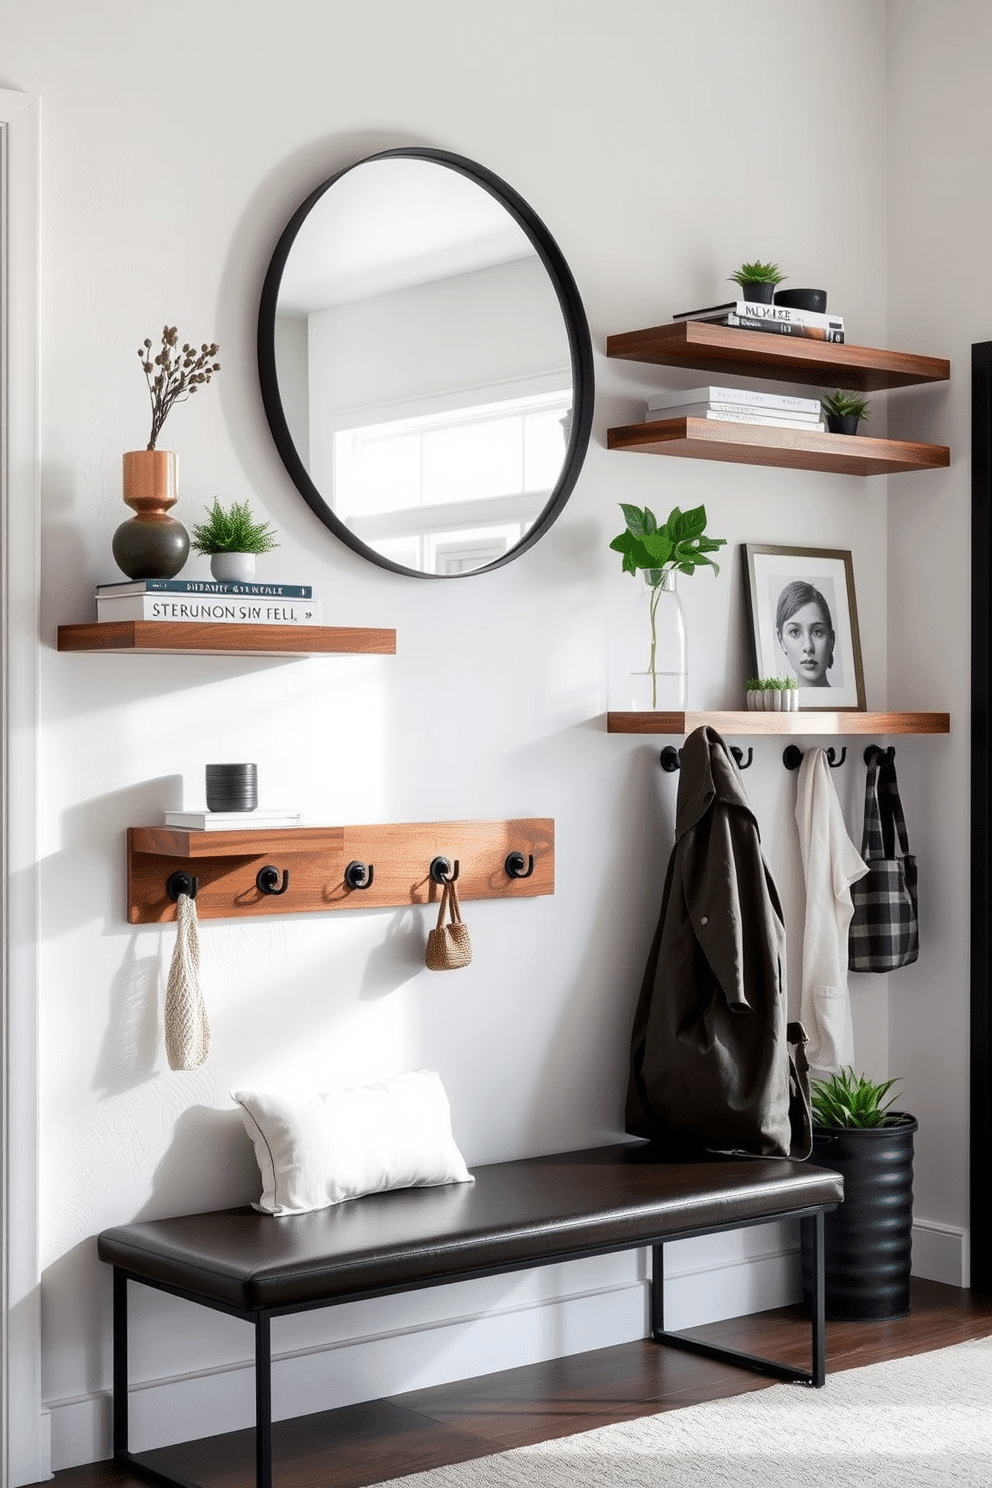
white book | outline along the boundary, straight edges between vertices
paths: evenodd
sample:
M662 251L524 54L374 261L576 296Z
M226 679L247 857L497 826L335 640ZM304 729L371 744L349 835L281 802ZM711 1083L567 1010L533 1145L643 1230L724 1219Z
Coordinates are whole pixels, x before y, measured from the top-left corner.
M769 304L754 301L739 300L690 312L681 312L671 317L677 322L692 320L723 320L729 315L799 326L815 326L833 330L844 331L844 318L839 315L802 310L773 303Z
M269 809L257 809L243 812L225 812L168 810L164 812L164 825L173 827L198 830L270 829L297 826L301 824L300 813L287 810Z
M737 388L716 386L708 386L676 392L672 391L654 395L647 405L652 409L678 404L699 403L749 405L771 409L810 413L820 417L820 400L816 399Z
M316 625L321 623L321 608L319 600L285 600L238 596L186 596L153 593L117 596L97 596L97 621L134 620L237 624Z
M791 418L756 412L741 414L732 414L719 411L709 411L690 416L709 421L721 421L742 424L785 428L805 432L825 432L824 421L800 422ZM645 414L645 423L658 422L665 416L672 417L679 415L666 415L656 411Z
M701 402L682 403L677 405L657 404L652 399L647 406L647 420L653 419L703 416L709 412L720 412L732 417L757 415L790 420L799 426L819 423L821 417L819 413L781 409L765 408L761 405Z

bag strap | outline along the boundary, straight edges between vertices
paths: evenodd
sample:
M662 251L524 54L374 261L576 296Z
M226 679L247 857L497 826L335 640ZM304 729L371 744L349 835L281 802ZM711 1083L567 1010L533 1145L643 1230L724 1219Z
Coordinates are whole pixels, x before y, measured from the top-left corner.
M462 919L458 897L454 879L446 880L446 884L449 894L449 906L452 924L462 924Z
M446 913L449 906L449 894L452 887L450 880L444 879L442 887L442 893L440 897L438 915L436 928L439 932L444 926Z
M865 788L865 805L861 857L866 862L883 858L885 854L878 792L879 772L879 760L876 754L867 768Z
M804 1160L811 1155L813 1147L812 1116L808 1059L806 1054L807 1034L801 1022L787 1024L787 1042L796 1052L789 1055L790 1095L791 1157Z
M879 804L882 822L882 831L886 858L896 858L896 838L901 849L900 856L909 856L909 842L893 759L882 765L879 784Z

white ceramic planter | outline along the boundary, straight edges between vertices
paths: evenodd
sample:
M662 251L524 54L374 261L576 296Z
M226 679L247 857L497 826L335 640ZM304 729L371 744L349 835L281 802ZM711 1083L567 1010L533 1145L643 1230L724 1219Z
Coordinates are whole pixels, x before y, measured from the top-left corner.
M252 580L255 574L255 554L230 552L211 554L210 564L211 572L215 580L230 582L246 582Z

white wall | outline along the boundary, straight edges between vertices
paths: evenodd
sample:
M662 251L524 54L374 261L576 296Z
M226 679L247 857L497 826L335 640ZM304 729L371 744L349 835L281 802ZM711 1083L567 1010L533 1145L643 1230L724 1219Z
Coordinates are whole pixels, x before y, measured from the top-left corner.
M754 19L728 0L697 7L643 0L504 0L282 4L237 0L138 8L126 0L50 0L36 7L0 0L3 84L41 94L43 114L43 581L41 794L42 1223L45 1399L52 1409L55 1468L108 1453L109 1280L95 1258L94 1235L112 1222L240 1202L254 1192L253 1158L227 1098L232 1085L361 1080L424 1064L439 1068L451 1096L457 1137L470 1164L607 1139L621 1132L627 1035L670 847L676 780L657 769L658 742L606 735L603 712L622 703L624 624L635 590L608 549L623 499L667 509L706 502L712 532L730 540L723 572L684 583L694 706L736 706L747 667L738 543L797 543L853 550L870 705L950 706L962 740L966 686L959 665L917 684L897 640L889 688L885 623L899 603L885 571L906 561L881 481L606 453L605 428L637 418L646 392L703 380L604 359L605 337L723 297L728 272L745 257L774 257L796 284L826 284L855 341L887 345L886 303L907 349L946 350L939 317L920 328L918 282L898 276L886 301L886 12L881 0L837 0L829 19L809 0L768 0L761 23L773 45L808 47L809 66L753 67ZM318 524L281 469L263 419L254 371L254 314L268 255L292 209L321 178L374 149L417 142L466 154L513 184L552 230L579 283L597 348L598 410L587 465L561 520L535 549L502 571L447 585L400 579L363 563ZM314 823L544 814L557 818L557 895L529 903L472 905L474 966L449 980L422 971L425 922L415 910L206 923L201 934L214 1053L202 1072L169 1074L162 1057L159 1002L173 935L123 922L123 830L198 795L205 760L256 758L264 802L297 804ZM93 582L115 578L109 541L120 519L120 452L145 443L147 410L135 349L165 322L220 344L223 369L210 389L171 415L164 444L180 452L181 518L193 522L213 497L250 499L280 530L270 577L312 579L330 623L397 626L398 656L281 663L209 658L59 656L55 625L91 616ZM639 1334L644 1319L637 1258L512 1279L292 1322L277 1349L341 1344L310 1362L331 1404ZM139 1443L185 1433L195 1397L211 1407L204 1431L238 1423L246 1344L234 1325L152 1298L137 1312L137 1374L160 1384L142 1393ZM925 949L913 987L939 976L954 1033L947 1057L963 1085L964 965L935 920L967 876L957 831L963 799L942 768L961 743L900 744L909 817L923 860ZM682 1255L681 1315L700 1318L774 1304L789 1288L791 1263L775 1230L751 1240L754 1263L730 1241ZM922 1143L920 1180L932 1222L963 1226L960 1194L934 1175L964 1132L958 1101L930 1096L931 1031L895 1033L908 1099L940 1128ZM795 784L772 743L759 741L747 783L793 928L802 916L793 812ZM857 978L854 993L860 1062L877 1074L888 1070L887 979ZM952 474L893 481L893 512L913 511L960 496ZM854 828L863 780L857 747L837 779ZM968 393L960 377L949 393L960 460ZM857 165L829 141L857 140ZM291 1360L277 1389L297 1389Z

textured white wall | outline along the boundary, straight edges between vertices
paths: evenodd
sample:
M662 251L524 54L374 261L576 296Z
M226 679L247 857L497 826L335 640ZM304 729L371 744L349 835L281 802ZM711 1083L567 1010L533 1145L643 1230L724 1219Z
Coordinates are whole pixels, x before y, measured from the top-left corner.
M886 704L886 563L903 561L895 534L887 554L885 482L606 453L605 428L637 418L647 392L704 380L604 359L605 337L723 297L727 273L745 257L776 258L795 284L825 283L857 342L886 345L885 7L877 0L837 0L823 52L823 8L809 0L768 0L761 22L774 46L807 48L805 65L767 66L749 15L728 0L692 7L645 0L540 0L331 3L179 0L154 10L119 0L49 0L36 7L0 0L4 84L41 94L43 111L43 724L41 758L44 1393L54 1408L56 1467L106 1451L110 1286L95 1257L94 1233L114 1222L241 1201L254 1192L253 1158L227 1098L232 1085L360 1080L423 1064L439 1068L451 1095L457 1136L471 1164L607 1138L621 1131L628 1028L670 849L676 778L659 773L656 741L606 736L603 712L623 703L624 626L635 588L608 549L622 499L667 509L706 502L712 532L730 539L721 575L685 582L693 704L735 706L747 665L738 543L751 540L852 549L871 707ZM315 520L282 471L265 426L254 371L254 317L267 257L291 209L325 175L375 148L419 142L473 157L511 183L544 219L571 265L589 315L597 354L597 416L588 461L565 514L537 548L498 573L446 584L400 579L360 562ZM471 906L475 964L451 980L422 971L425 922L418 910L207 923L201 938L215 1050L202 1072L169 1074L160 1049L160 996L172 935L123 923L123 830L198 794L205 760L256 758L266 802L297 804L314 823L545 814L557 818L557 895L527 904ZM120 452L144 443L148 413L135 348L165 322L220 345L223 370L212 387L170 417L165 443L180 453L183 518L192 522L212 497L249 499L275 523L283 543L268 572L313 581L330 623L397 626L398 656L282 663L210 658L60 656L53 649L56 624L90 617L94 582L115 578L109 540L120 519ZM634 1262L581 1274L495 1284L464 1303L439 1297L405 1304L398 1327L442 1323L364 1373L356 1364L340 1387L368 1393L621 1337L641 1316L589 1301L637 1286ZM156 1379L244 1358L242 1336L169 1311L163 1300L138 1315L138 1373ZM773 744L759 742L747 782L797 941L802 904L793 816L795 782ZM939 808L946 775L906 782L910 824L940 859L944 888L924 865L925 924L966 871ZM683 1287L687 1315L775 1301L717 1279L755 1274L718 1249ZM854 996L860 1061L881 1074L889 1064L886 979L858 978ZM942 1136L924 1145L920 1175L936 1221L963 1223L958 1200L931 1176L963 1119L954 1101L933 1111ZM897 659L892 702L963 707L957 673L910 688ZM555 1299L584 1296L576 1327L507 1325L493 1347L492 1318L574 1316ZM395 1325L360 1307L319 1336L361 1338ZM911 1063L908 1104L923 1104L933 1037L925 1031ZM149 1392L149 1437L183 1429L164 1392ZM863 779L857 747L837 783L855 821ZM909 349L945 349L937 319L929 342L908 310L898 328ZM965 999L964 968L947 953L946 998ZM858 142L858 162L826 145L840 134ZM904 749L926 760L947 758L930 740ZM308 1347L315 1336L300 1325L285 1347ZM224 1403L213 1430L239 1417ZM963 425L966 392L951 390Z

